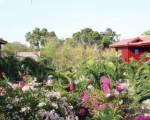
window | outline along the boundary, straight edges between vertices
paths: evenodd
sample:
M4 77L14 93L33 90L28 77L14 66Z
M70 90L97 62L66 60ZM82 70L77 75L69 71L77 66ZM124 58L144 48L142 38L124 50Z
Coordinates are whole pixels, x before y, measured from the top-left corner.
M139 54L139 49L134 49L134 54Z

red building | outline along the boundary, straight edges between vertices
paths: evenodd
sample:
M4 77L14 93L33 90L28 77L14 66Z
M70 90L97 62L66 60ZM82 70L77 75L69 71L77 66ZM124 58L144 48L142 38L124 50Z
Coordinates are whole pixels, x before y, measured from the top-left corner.
M130 60L130 58L135 58L133 59L138 60L144 52L150 52L150 36L141 36L139 37L128 39L121 40L110 45L110 47L115 48L117 50L121 51L123 58L124 56L125 61L129 62ZM146 59L150 59L150 58L146 58Z
M7 43L7 41L6 41L1 38L0 39L0 57L1 55L1 47L2 45Z

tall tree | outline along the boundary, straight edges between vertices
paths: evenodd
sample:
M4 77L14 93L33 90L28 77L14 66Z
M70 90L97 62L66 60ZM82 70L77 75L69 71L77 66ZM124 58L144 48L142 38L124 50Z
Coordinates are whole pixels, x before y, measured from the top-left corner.
M82 31L77 32L72 35L73 39L81 43L82 44L90 44L91 45L96 43L100 43L101 38L102 36L96 31L94 31L90 28L85 28L81 30Z
M116 35L116 31L115 33L111 28L107 28L105 31L100 33L102 36L101 46L104 48L109 47L109 43L110 44L115 41L118 40L119 35L117 33Z
M29 42L31 47L34 48L38 49L43 46L45 46L46 43L49 37L52 37L50 38L55 37L56 37L56 36L55 32L51 31L53 32L49 32L46 28L44 28L40 30L40 28L36 28L31 32L26 33L25 38L27 39L25 40Z
M80 42L82 44L90 44L88 45L97 44L97 45L102 47L104 48L109 47L109 44L118 39L118 34L117 36L116 32L114 32L111 28L107 28L104 32L100 32L100 34L98 31L94 31L90 28L85 28L80 31L73 34L72 37L74 40Z

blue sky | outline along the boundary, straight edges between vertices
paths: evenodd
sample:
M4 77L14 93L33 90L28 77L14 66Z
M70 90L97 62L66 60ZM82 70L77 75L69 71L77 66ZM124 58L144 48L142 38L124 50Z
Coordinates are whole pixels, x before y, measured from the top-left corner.
M117 33L121 34L121 38L125 38L134 37L139 35L145 31L150 29L150 0L0 0L0 37L4 38L10 42L15 41L19 41L25 44L25 32L32 31L35 27L46 28L50 31L55 31L59 38L63 38L70 37L73 33L78 31L83 28L88 27L98 31L103 31L109 27L116 31Z

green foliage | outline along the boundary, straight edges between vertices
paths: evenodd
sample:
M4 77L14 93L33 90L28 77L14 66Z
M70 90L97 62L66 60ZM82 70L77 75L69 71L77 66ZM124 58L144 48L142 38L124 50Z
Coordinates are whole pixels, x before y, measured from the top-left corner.
M26 74L32 75L32 77L36 77L38 81L42 81L46 79L47 79L47 78L49 74L53 73L54 69L52 69L49 65L48 67L46 63L45 65L45 62L41 60L42 61L38 61L38 62L31 58L28 58L28 57L22 60L23 61L18 60L15 56L9 56L7 57L1 58L0 61L0 69L7 78L11 81L18 81L23 79L22 77L24 76L21 76L25 73Z
M85 28L80 31L82 32L78 32L73 34L73 38L74 40L79 42L83 44L87 44L91 45L95 43L98 43L101 39L101 37L99 33L95 31L94 31L90 28Z
M109 44L118 39L118 35L110 28L107 28L105 32L102 32L100 33L96 31L94 31L90 28L83 28L85 29L81 29L81 31L77 32L72 35L73 40L74 40L84 45L91 45L96 44L100 47L104 48L108 48L109 46Z
M126 80L127 78L130 84L130 93L133 97L134 101L133 99L133 105L135 108L135 104L137 108L138 111L140 104L140 102L146 99L150 98L150 94L148 93L150 93L149 89L150 91L150 86L148 85L150 81L150 62L148 61L146 62L136 61L132 59L130 63L125 65L124 68L125 66L125 72Z
M116 108L112 109L107 108L102 111L100 116L92 118L94 119L92 120L121 120L122 117L121 116L119 110L115 109Z
M150 35L150 30L148 30L144 32L143 35Z
M40 30L40 28L36 28L31 32L26 33L25 37L28 42L29 42L32 48L34 48L38 49L46 44L48 40L48 38L57 38L55 32L51 31L53 32L49 32L46 28L44 28Z
M107 48L110 46L108 45L117 40L118 40L119 35L116 34L111 28L107 28L105 31L105 32L100 33L102 34L102 39L101 44L103 48Z
M12 81L13 81L17 80L19 76L18 77L18 72L19 72L21 68L20 64L21 66L20 62L16 57L12 56L8 56L8 57L1 58L0 61L0 67L1 71L3 71L6 77L7 77Z
M54 70L46 65L48 64L45 64L45 61L38 61L38 62L31 58L27 58L29 57L25 58L25 59L21 61L21 68L23 73L27 73L33 76L34 77L36 77L39 82L43 82L42 81L47 79L48 75Z
M12 42L14 43L8 43L4 46L3 46L2 50L2 54L5 56L16 55L16 52L20 52L24 51L22 52L30 51L33 49L29 48L25 45L17 42Z

